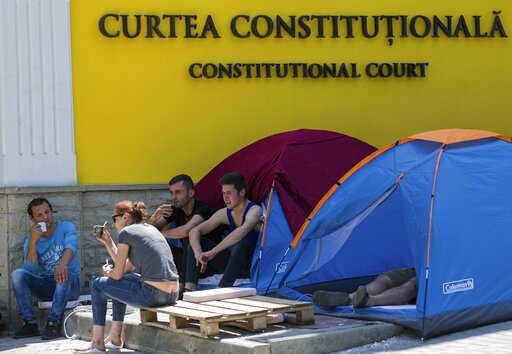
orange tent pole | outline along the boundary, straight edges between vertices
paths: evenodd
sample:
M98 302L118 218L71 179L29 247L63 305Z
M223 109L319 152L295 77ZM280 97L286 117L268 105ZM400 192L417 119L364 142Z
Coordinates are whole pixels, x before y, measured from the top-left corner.
M430 253L431 236L432 228L433 211L435 192L440 162L443 153L446 146L447 145L443 143L438 154L434 176L433 182L430 202L429 219L428 231L427 240L427 252L426 263L425 286L423 306L422 327L422 332L423 332L425 324L427 298L429 273Z
M437 179L440 161L443 153L446 146L447 145L443 144L438 154L434 176L431 195L429 215L429 222L427 240L427 250L426 267L428 270L430 259L430 241L432 228L433 210L434 198Z

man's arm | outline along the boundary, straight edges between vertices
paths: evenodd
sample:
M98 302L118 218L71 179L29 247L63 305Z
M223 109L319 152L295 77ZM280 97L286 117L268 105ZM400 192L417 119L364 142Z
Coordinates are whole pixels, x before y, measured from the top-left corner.
M193 251L197 258L202 251L200 240L201 236L207 234L211 232L221 225L225 224L227 223L226 208L223 208L214 213L211 218L207 220L195 227L189 231L189 239L190 245Z
M24 256L23 269L27 270L35 274L39 274L41 270L39 263L37 252L37 244L39 240L42 236L42 232L40 230L40 226L36 224L32 228L28 236L25 241L24 246ZM35 235L38 233L33 233L35 229L39 229L39 235Z
M155 212L147 221L147 223L152 225L156 227L158 230L162 230L166 224L168 224L167 220L164 218L169 218L172 214L173 210L171 205L169 204L164 204L160 206L159 206Z
M37 224L36 224L31 228L30 232L28 244L28 248L27 250L25 259L30 262L33 263L38 263L37 248L37 242L41 239L42 235L41 226Z
M216 246L211 250L207 252L203 253L203 255L206 255L206 260L209 260L213 258L220 252L234 245L244 238L249 232L255 229L260 222L262 214L262 208L258 205L254 205L256 206L251 207L247 213L244 223L230 233Z
M166 238L177 239L185 238L189 236L189 233L192 229L205 221L203 217L199 214L195 214L186 224L169 230L163 231L162 233Z
M75 226L71 223L63 222L64 234L64 240L62 245L64 248L63 254L59 260L59 262L53 271L55 281L60 282L67 281L69 277L68 266L71 263L78 248L78 239Z
M67 281L68 279L68 267L67 269L68 264L72 261L74 257L74 251L68 248L65 248L62 256L54 270L54 278L56 282L60 282Z

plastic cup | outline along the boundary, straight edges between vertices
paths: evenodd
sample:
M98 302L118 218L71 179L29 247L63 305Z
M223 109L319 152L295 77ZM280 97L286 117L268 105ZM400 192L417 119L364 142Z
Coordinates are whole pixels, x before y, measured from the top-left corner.
M97 237L102 237L104 229L104 226L100 225L96 225L94 226L95 232Z
M41 226L41 230L42 232L46 232L47 230L46 223L44 222L40 222L37 224Z

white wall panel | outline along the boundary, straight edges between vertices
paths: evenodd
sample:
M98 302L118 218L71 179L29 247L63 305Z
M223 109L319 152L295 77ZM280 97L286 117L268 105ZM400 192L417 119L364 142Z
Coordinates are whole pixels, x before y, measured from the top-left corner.
M74 141L70 45L69 0L0 0L0 7L0 154L0 187L45 186L76 185L76 163Z

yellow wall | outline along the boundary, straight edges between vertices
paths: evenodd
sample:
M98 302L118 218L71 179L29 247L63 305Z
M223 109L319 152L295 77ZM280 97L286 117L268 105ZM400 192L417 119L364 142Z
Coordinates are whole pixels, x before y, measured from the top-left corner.
M258 139L277 132L302 128L328 129L348 134L380 147L399 138L422 131L452 127L483 129L512 135L510 87L512 76L512 40L495 33L495 38L431 38L400 37L397 22L392 46L388 41L383 21L377 38L369 39L362 36L360 24L354 24L354 38L345 38L346 31L341 21L339 26L341 38L316 38L316 29L309 38L236 38L230 30L230 20L237 15L299 16L304 15L393 15L439 17L464 15L470 29L474 34L473 16L481 16L482 32L490 31L497 10L505 32L512 37L512 2L508 0L399 1L367 0L348 1L330 0L303 1L167 0L71 0L71 21L75 132L79 184L114 183L164 183L176 173L189 173L196 181L229 154ZM192 79L189 74L189 65L197 63L356 63L361 78ZM184 38L184 21L178 21L177 38L107 38L100 33L98 23L101 15L110 14L176 14L197 15L198 32L202 31L204 21L209 14L222 38ZM366 64L371 63L429 63L424 78L370 78L364 73ZM121 28L110 18L106 23L110 34Z

